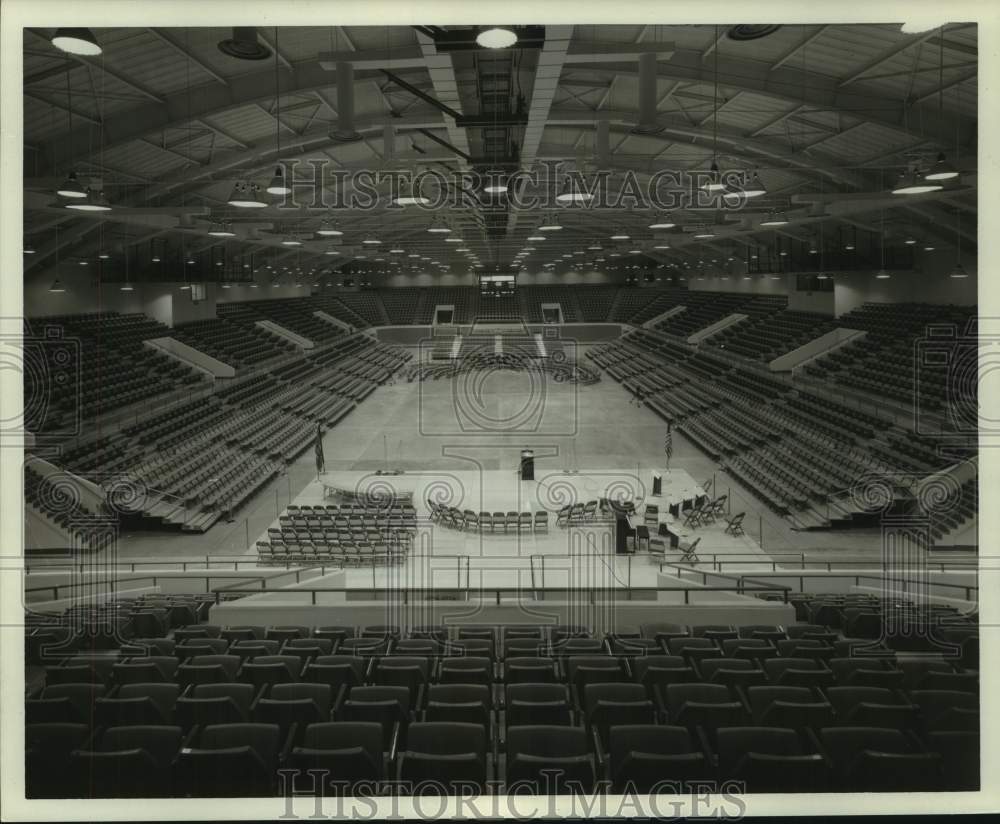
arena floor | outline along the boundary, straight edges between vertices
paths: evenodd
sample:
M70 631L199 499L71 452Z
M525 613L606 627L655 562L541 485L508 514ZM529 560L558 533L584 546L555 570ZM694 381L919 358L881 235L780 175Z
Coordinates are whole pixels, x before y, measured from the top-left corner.
M653 471L664 472L664 423L653 411L630 402L630 394L608 377L592 387L555 382L538 373L481 372L459 379L407 383L404 378L380 388L323 438L328 478L373 483L376 470L398 470L466 496L472 510L514 508L514 497L521 494L526 508L536 509L538 494L524 497L517 478L520 450L528 446L536 452L536 479L566 480L595 489L622 484L630 488L649 484ZM230 523L220 522L203 535L132 531L121 536L119 550L122 560L169 556L244 555L290 503L316 503L319 486L312 450L308 450L289 466L287 473L262 490ZM779 561L786 553L825 551L864 556L878 551L880 535L873 531L797 532L733 480L679 432L674 432L671 470L684 472L697 482L715 479L716 494L729 493L731 512L747 511L745 525L749 539ZM479 554L480 539L441 529L429 550L437 554ZM510 554L518 539L500 535L481 538L483 547L503 547L503 554ZM417 498L418 514L425 517L427 507ZM480 495L484 481L490 489Z

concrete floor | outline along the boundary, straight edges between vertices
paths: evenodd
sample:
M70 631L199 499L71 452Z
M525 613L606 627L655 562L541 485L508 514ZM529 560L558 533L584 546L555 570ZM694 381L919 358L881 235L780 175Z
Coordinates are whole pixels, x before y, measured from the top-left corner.
M608 376L592 387L557 382L540 372L483 371L456 379L408 383L404 380L381 387L324 437L325 464L332 478L345 471L360 479L377 470L402 469L409 475L424 473L447 496L468 485L473 510L512 508L520 450L529 446L536 454L536 479L550 479L545 504L558 504L564 478L597 489L634 489L650 482L653 471L664 472L664 422L650 410L630 403L630 395ZM118 543L121 559L243 555L289 504L302 496L317 479L312 450L308 450L238 512L233 523L219 522L202 536L150 531L124 534ZM698 483L714 481L714 494L728 493L731 513L745 511L748 539L779 561L792 552L874 558L881 544L878 531L798 532L770 511L678 432L674 432L671 469L684 471ZM477 554L473 542L503 542L514 548L517 538L462 536L461 541L453 535L436 539L435 554Z

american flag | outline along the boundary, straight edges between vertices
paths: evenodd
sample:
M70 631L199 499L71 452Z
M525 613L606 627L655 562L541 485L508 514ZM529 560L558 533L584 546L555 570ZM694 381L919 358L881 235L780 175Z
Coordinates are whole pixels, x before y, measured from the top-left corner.
M671 458L673 450L672 443L672 432L671 425L668 421L664 444L664 449L668 463Z

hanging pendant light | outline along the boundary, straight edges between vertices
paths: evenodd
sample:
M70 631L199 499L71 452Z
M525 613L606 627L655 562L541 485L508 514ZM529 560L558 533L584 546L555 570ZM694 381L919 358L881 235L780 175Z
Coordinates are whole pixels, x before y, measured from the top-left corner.
M787 225L788 221L784 212L777 212L774 210L770 210L764 220L760 224L761 227L774 227Z
M60 280L57 278L50 286L48 290L51 293L62 293L66 291Z
M518 39L516 32L511 28L500 26L481 27L476 36L476 43L483 48L496 49L510 48L517 43Z
M321 236L342 236L343 232L333 226L329 220L324 220L319 229L317 229L316 233Z
M767 194L767 189L756 170L748 182L745 177L743 187L738 189L733 193L740 194L746 198L759 197Z
M281 166L277 166L274 175L266 189L267 193L274 195L286 195L291 194L292 190L285 182L284 170Z
M102 54L102 49L92 32L87 28L58 28L51 38L51 44L65 53L87 56L95 56Z
M543 232L548 231L557 231L563 228L556 217L552 214L549 214L543 219L542 223L538 226L538 230Z
M298 239L291 235L287 235L281 242L282 245L289 246L301 246L302 242Z
M269 205L262 199L259 194L259 187L257 184L245 181L241 181L236 183L227 202L230 205L239 208L263 208Z
M57 188L56 193L58 196L66 198L87 198L87 189L83 187L77 179L77 175L75 171L71 171L66 180Z
M110 211L112 208L108 202L103 191L95 192L89 189L86 196L83 200L78 199L65 204L65 208L81 211Z
M231 225L223 221L221 222L213 222L210 226L209 230L207 234L214 237L233 237L236 235L232 230Z
M610 235L610 239L616 241L621 241L630 239L630 236L625 229L622 228L614 231L612 235Z
M704 191L712 193L722 192L727 188L726 184L722 182L721 175L717 161L713 159L708 175L708 179L700 188Z
M934 181L952 179L959 176L959 172L947 159L943 152L940 151L934 164L924 175L924 179Z
M665 212L653 221L653 222L647 227L654 230L663 230L675 228L676 224L671 217L670 214Z
M902 173L899 179L891 191L892 195L917 195L942 190L943 186L939 183L935 181L921 180L915 171L911 171Z
M23 254L28 255L35 255L36 251L33 245L34 244L26 243L23 248Z
M451 228L440 218L435 218L431 223L427 230L429 233L442 234L446 234L452 232Z
M582 203L587 202L593 199L593 195L585 189L579 188L567 174L564 180L562 188L556 197L556 201L560 203Z

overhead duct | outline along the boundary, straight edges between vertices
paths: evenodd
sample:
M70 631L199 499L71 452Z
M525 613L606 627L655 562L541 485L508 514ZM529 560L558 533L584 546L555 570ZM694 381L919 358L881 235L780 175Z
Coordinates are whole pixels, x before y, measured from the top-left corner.
M258 41L256 27L234 27L232 31L232 38L221 41L217 44L220 51L228 56L242 60L263 60L269 58L272 53L270 49Z
M634 129L637 133L650 134L658 132L661 128L657 123L657 55L653 53L644 53L639 55L638 66L638 122Z
M389 164L394 161L396 152L395 139L396 135L396 131L394 126L388 124L383 127L383 133L382 137L383 143L383 164Z
M611 164L610 151L610 122L607 120L598 120L596 126L595 155L596 162L599 169L604 170L609 169Z
M360 135L355 128L355 106L354 69L353 64L346 62L338 62L336 66L338 125L331 135L332 139L342 142L355 141L360 139Z

